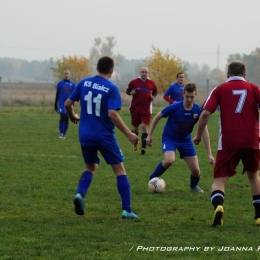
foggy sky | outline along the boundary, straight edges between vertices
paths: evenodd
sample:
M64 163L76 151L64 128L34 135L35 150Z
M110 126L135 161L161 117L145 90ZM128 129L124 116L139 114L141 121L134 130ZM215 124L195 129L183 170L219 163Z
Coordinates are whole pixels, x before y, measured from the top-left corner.
M224 71L228 55L236 53L250 53L260 46L260 20L259 16L260 0L185 0L181 1L173 0L77 0L0 0L0 57L19 58L29 60L41 60L61 58L62 56L77 55L89 56L90 49L93 45L94 38L99 37L105 40L105 36L115 36L117 44L114 49L115 54L120 53L128 59L143 59L151 54L152 45L164 52L168 50L178 58L201 65L208 64L212 70L218 66Z

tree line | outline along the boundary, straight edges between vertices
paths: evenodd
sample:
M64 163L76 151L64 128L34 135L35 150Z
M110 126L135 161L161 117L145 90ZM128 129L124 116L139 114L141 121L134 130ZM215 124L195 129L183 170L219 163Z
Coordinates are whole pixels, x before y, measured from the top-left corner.
M83 77L89 76L96 72L95 68L97 60L103 56L111 56L115 61L115 73L112 79L118 83L123 83L127 84L130 80L138 76L140 68L144 66L148 67L150 72L150 76L156 83L160 92L164 92L171 83L175 81L175 75L181 71L185 73L187 80L195 82L198 84L204 84L207 78L216 86L226 80L226 72L216 68L212 69L206 64L200 68L197 64L192 64L177 57L168 50L164 52L152 45L149 57L142 59L128 60L123 55L114 53L114 48L116 45L115 36L107 36L105 40L98 38L94 39L93 47L90 49L90 53L88 57L82 56L63 56L54 61L52 58L44 61L33 61L29 62L25 60L8 58L0 58L0 77L7 79L25 81L30 80L56 83L62 78L64 69L70 69L73 81L77 82ZM243 61L247 67L247 75L246 79L260 86L260 48L257 48L249 54L230 54L227 60L227 64L235 60Z

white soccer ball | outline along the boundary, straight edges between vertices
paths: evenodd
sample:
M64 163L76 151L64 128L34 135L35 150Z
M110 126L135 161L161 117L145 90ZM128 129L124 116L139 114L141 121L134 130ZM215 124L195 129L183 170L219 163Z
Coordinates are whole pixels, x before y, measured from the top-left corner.
M148 191L151 193L161 193L165 192L166 188L166 184L165 182L162 178L156 177L152 179L148 182Z

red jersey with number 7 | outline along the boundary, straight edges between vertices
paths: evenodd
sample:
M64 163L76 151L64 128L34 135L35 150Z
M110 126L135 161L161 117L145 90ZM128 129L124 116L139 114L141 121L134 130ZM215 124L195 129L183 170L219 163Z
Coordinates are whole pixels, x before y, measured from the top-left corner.
M213 113L217 108L220 114L219 119L219 126L220 128L218 146L218 150L246 148L259 149L260 138L259 137L259 115L258 110L260 102L260 89L255 85L246 81L243 77L234 76L229 78L226 82L213 89L202 107Z

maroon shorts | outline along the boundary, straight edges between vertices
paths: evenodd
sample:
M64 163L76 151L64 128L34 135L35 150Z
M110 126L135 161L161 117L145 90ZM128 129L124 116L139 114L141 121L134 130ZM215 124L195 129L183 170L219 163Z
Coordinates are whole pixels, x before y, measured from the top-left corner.
M132 126L138 126L142 123L147 124L145 125L149 125L151 120L151 114L144 114L146 115L142 114L133 112L131 112L131 116L132 120L131 122Z
M216 162L214 169L214 178L233 176L237 173L236 168L240 160L242 161L243 165L243 173L248 172L246 171L254 172L258 171L259 167L259 164L260 154L258 149L248 149L244 148L246 149L239 149L221 150L217 151Z

